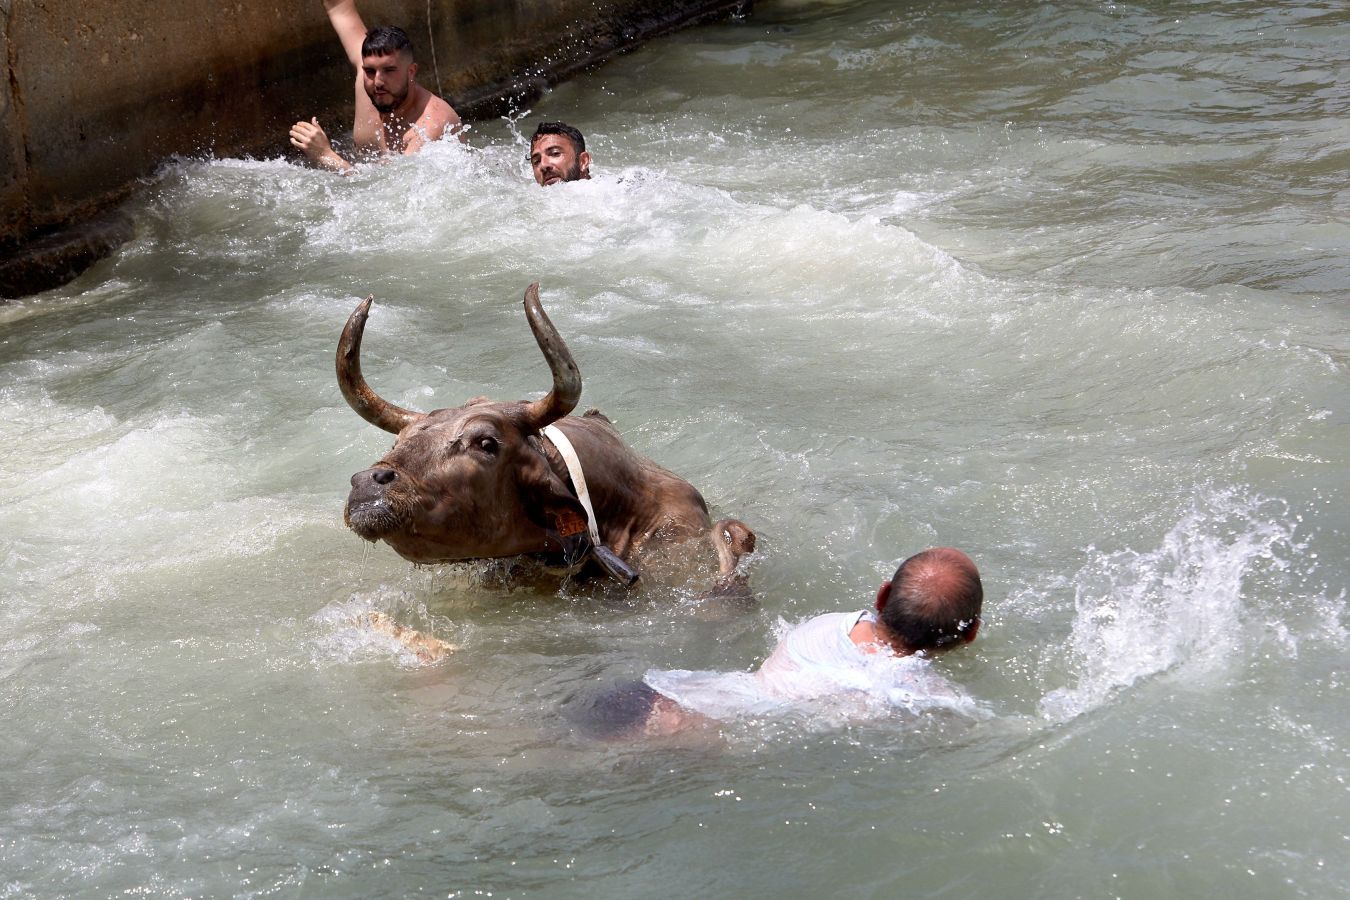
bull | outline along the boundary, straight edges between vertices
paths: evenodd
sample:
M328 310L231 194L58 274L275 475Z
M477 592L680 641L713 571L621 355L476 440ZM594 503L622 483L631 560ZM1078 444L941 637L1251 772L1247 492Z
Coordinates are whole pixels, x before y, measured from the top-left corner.
M582 391L581 371L542 307L536 282L525 291L524 307L527 320L552 374L553 388L541 400L500 402L479 396L458 407L418 413L380 398L366 383L360 365L361 341L373 299L368 297L350 314L335 354L337 379L346 402L367 422L398 436L393 446L375 465L353 475L344 514L346 526L369 542L383 541L414 564L531 556L562 565L580 576L604 572L631 586L647 561L666 557L693 541L711 542L719 563L710 595L749 597L749 590L736 564L754 549L755 533L737 519L712 522L704 498L690 483L626 446L609 419L595 409L572 417Z

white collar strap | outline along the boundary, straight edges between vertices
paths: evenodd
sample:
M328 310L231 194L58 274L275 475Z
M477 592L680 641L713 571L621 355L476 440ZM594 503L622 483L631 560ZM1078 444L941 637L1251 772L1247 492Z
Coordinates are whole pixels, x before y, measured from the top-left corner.
M543 436L554 444L564 461L578 498L586 513L588 530L593 545L599 547L601 543L596 520L580 460L571 442L559 428L551 423L540 430Z

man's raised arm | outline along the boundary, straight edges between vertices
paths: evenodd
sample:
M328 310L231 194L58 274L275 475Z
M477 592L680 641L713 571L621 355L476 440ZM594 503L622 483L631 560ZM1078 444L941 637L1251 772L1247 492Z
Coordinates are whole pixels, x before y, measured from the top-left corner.
M341 42L349 60L355 69L360 69L362 61L361 50L367 31L354 0L322 0L331 23Z

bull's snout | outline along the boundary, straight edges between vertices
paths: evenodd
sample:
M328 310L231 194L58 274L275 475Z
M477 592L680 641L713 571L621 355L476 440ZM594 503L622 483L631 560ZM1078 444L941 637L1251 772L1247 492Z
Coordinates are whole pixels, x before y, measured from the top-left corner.
M389 490L397 485L398 475L396 471L384 466L377 466L357 473L351 477L351 490L348 500L348 509L352 510L368 504L387 504Z
M352 489L349 496L344 517L349 527L368 540L376 540L398 526L398 521L386 491L399 479L397 472L387 467L377 466L357 473L351 477Z
M367 486L370 481L381 487L385 487L397 479L397 472L388 468L376 467L354 474L351 479L351 484L354 491Z

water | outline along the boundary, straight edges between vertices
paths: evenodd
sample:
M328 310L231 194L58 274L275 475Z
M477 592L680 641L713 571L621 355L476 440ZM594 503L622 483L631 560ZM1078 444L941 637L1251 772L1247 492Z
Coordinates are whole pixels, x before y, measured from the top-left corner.
M343 180L276 161L186 161L166 168L134 205L137 239L66 288L0 309L0 597L0 896L404 896L1342 896L1349 886L1346 545L1350 449L1350 196L1350 17L1341 4L764 2L749 21L680 33L556 89L521 123L479 123L469 151L450 145ZM549 382L518 302L532 279L583 368L585 404L604 408L634 445L700 486L718 514L745 518L762 538L751 570L762 608L729 624L703 621L683 599L653 591L631 600L491 585L464 569L415 569L341 527L347 480L389 444L342 403L331 368L339 328L360 295L377 294L366 343L366 376L391 401L418 408L539 395ZM728 723L718 744L596 745L572 733L559 708L649 667L748 670L765 657L779 622L862 605L900 557L936 542L968 549L984 571L987 621L975 646L938 664L987 714L769 718ZM529 179L517 133L545 115L583 127L597 159L595 180L540 192ZM350 620L371 608L461 646L451 661L429 668Z

